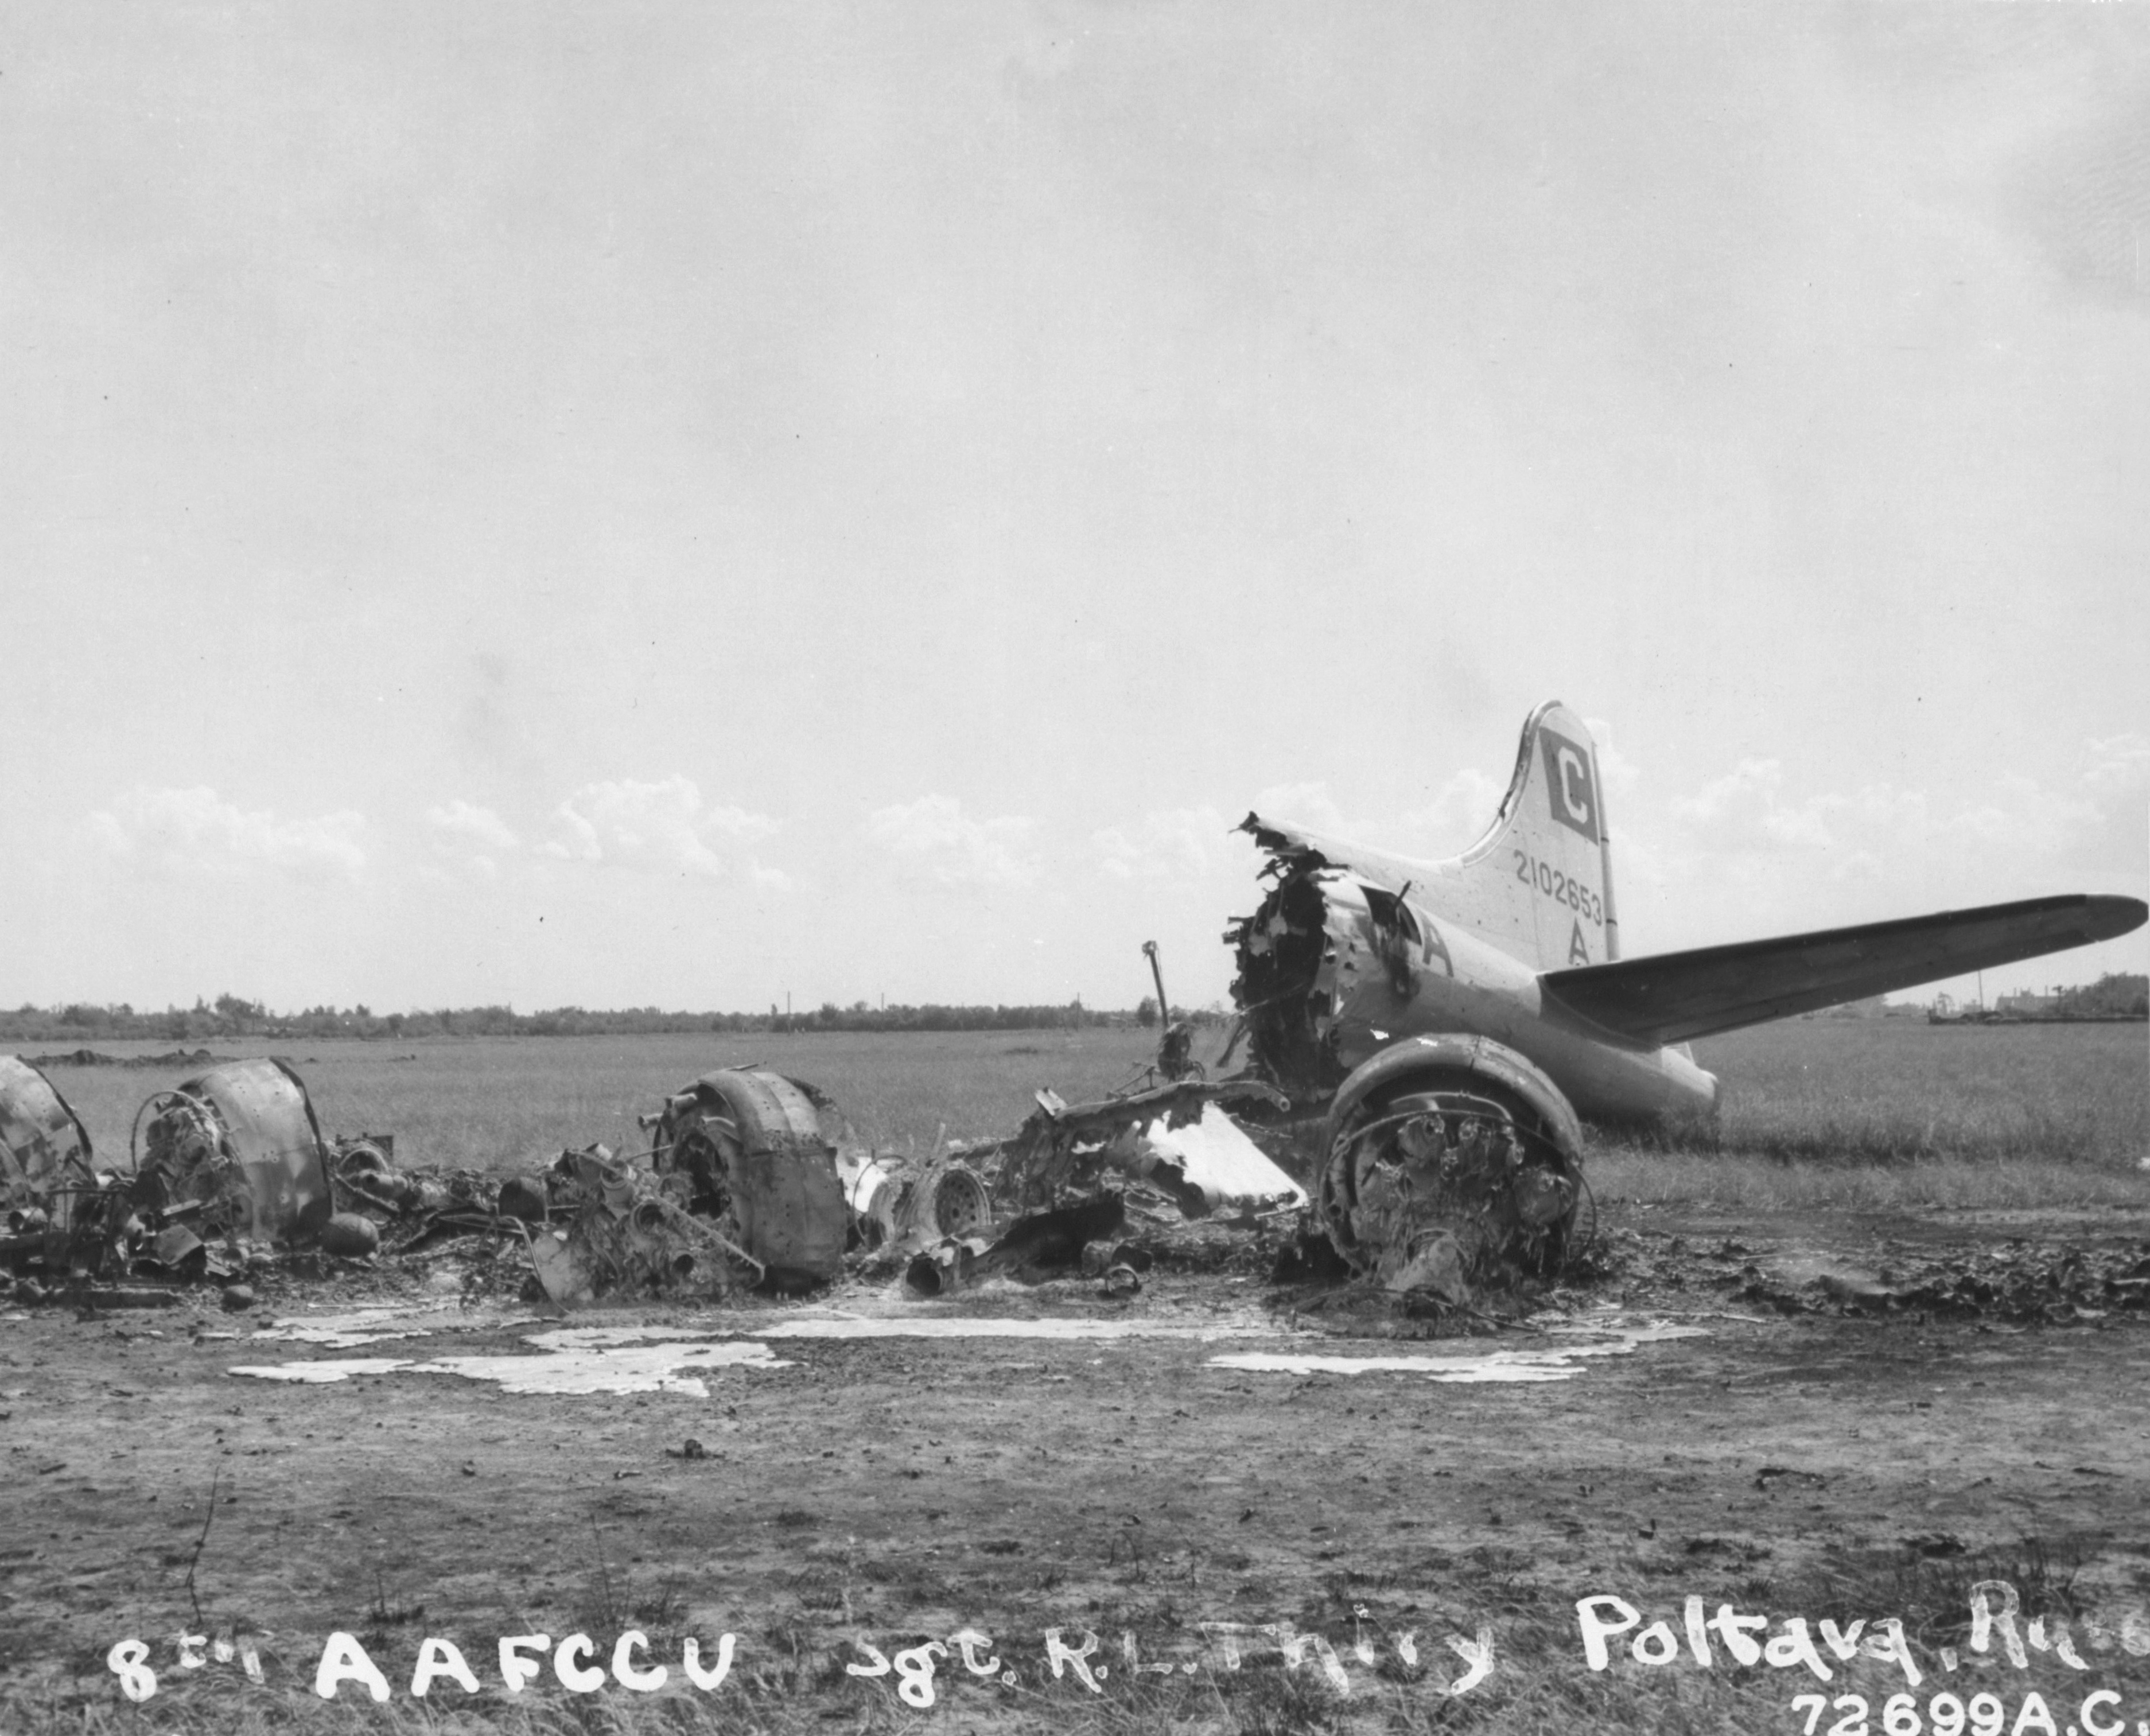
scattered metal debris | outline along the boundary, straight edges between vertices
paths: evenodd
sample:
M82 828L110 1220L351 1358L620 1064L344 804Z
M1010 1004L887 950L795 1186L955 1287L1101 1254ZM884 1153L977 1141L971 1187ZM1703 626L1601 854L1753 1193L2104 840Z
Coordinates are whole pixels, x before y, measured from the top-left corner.
M563 1154L553 1169L554 1210L565 1222L525 1230L536 1276L545 1294L558 1306L580 1305L608 1296L661 1294L714 1298L761 1284L770 1274L765 1264L705 1219L691 1214L650 1172L618 1159L602 1144Z
M1736 1302L1767 1305L1782 1313L1906 1314L2052 1325L2094 1324L2112 1315L2150 1314L2150 1242L2101 1249L2040 1249L2018 1240L1974 1255L1900 1257L1880 1274L1746 1264L1729 1280Z
M1115 1234L1124 1225L1125 1200L1120 1193L1105 1193L1079 1199L1070 1204L1027 1214L1010 1225L1000 1238L988 1244L981 1239L951 1239L916 1254L905 1270L906 1287L919 1295L940 1295L990 1277L1024 1275L1079 1269L1088 1244Z
M323 1229L319 1240L323 1251L339 1257L351 1259L369 1258L378 1251L381 1243L380 1229L371 1219L357 1213L339 1213L331 1216Z
M1203 1219L1229 1202L1249 1210L1289 1209L1304 1202L1305 1194L1240 1133L1218 1106L1226 1100L1282 1105L1281 1093L1258 1081L1210 1083L1189 1079L1084 1105L1070 1106L1048 1089L1036 1093L1037 1108L1012 1138L964 1152L1002 1221L1000 1234L988 1244L977 1234L949 1234L914 1254L905 1268L906 1284L916 1294L942 1295L990 1276L1029 1276L1079 1267L1086 1246L1121 1229L1132 1199L1152 1218ZM1115 1295L1131 1295L1141 1280L1131 1271L1110 1286Z
M941 1296L967 1286L978 1276L977 1262L992 1244L982 1238L950 1238L913 1256L905 1270L905 1285L912 1294L926 1297Z
M63 1106L40 1076L24 1069L42 1089L9 1098L38 1126L46 1149L18 1158L9 1140L11 1194L39 1200L10 1210L10 1235L0 1240L0 1260L16 1271L15 1299L62 1298L80 1307L164 1305L116 1286L132 1278L164 1286L210 1282L225 1288L226 1306L250 1305L251 1287L235 1281L281 1264L292 1272L319 1269L320 1253L363 1262L401 1233L396 1251L407 1252L432 1235L497 1226L482 1179L418 1178L394 1170L392 1137L371 1134L326 1144L302 1081L285 1062L260 1059L226 1063L149 1098L138 1113L130 1145L132 1172L93 1169L86 1137L68 1115L69 1157L56 1165L50 1156ZM16 1063L0 1068L0 1077L21 1083Z
M541 1179L522 1176L511 1176L500 1184L497 1198L497 1210L501 1217L514 1219L527 1224L541 1225L547 1221L549 1210L549 1195Z
M1199 1215L1209 1204L1199 1185L1187 1182L1183 1164L1140 1145L1137 1137L1157 1123L1169 1131L1202 1121L1210 1104L1251 1102L1282 1108L1288 1102L1276 1088L1259 1080L1241 1079L1212 1084L1190 1079L1084 1105L1069 1106L1049 1090L1037 1093L1037 1108L1012 1138L969 1156L987 1173L997 1206L1007 1211L1032 1211L1062 1203L1067 1194L1091 1192L1110 1178L1161 1182L1178 1204ZM1279 1172L1277 1199L1296 1195L1296 1185Z

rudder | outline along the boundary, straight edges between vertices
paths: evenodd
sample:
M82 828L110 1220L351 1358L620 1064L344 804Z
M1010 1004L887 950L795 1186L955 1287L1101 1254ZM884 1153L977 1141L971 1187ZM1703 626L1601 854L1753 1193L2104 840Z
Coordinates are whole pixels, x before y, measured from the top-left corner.
M1495 821L1483 837L1452 865L1449 891L1455 916L1546 971L1607 961L1619 956L1602 788L1592 736L1581 718L1557 700L1537 707L1523 725L1515 769Z

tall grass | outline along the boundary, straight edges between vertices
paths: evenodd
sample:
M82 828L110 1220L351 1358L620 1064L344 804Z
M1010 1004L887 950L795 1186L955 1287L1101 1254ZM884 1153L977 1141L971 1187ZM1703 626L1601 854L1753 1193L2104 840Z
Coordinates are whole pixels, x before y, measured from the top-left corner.
M1831 1163L1978 1158L2131 1168L2150 1153L2150 1043L2143 1025L1929 1026L1920 1020L1794 1020L1698 1043L1697 1061L1720 1075L1723 1093L1716 1143L1722 1150Z
M1718 1119L1650 1135L1602 1135L1594 1143L1588 1173L1601 1201L1708 1202L1757 1210L2150 1206L2150 1044L2141 1025L1936 1027L1906 1020L1813 1020L1766 1026L1697 1044L1697 1060L1721 1078Z

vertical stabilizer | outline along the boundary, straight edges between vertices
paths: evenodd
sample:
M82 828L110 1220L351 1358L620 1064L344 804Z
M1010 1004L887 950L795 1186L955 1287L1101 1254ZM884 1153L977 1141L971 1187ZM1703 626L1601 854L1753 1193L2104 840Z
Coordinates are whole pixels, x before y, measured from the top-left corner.
M1488 832L1458 860L1441 865L1439 897L1451 916L1543 971L1605 962L1619 956L1603 793L1593 739L1581 718L1556 700L1540 706L1525 723L1511 785Z

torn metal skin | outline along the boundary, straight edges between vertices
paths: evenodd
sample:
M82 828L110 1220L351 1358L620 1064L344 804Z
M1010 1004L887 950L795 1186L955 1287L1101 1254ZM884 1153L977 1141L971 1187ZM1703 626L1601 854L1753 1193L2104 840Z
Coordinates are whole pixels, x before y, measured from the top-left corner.
M315 1239L335 1209L328 1178L327 1148L304 1083L287 1063L265 1057L223 1065L149 1099L138 1113L130 1150L135 1172L129 1197L144 1212L170 1214L184 1206L199 1207L198 1227L234 1243L237 1238L287 1244Z
M836 1169L839 1143L850 1143L849 1129L830 1101L812 1088L764 1068L743 1067L713 1072L668 1099L664 1109L643 1121L654 1129L654 1163L696 1215L708 1219L764 1269L763 1284L792 1291L831 1281L840 1273L849 1229L844 1187Z
M0 1056L0 1208L12 1213L43 1211L49 1221L64 1228L70 1219L72 1189L96 1187L90 1137L67 1101L39 1069L16 1056Z
M1203 1215L1209 1207L1199 1188L1178 1186L1171 1166L1145 1157L1133 1136L1159 1119L1169 1128L1199 1122L1209 1103L1289 1107L1284 1093L1264 1080L1244 1078L1210 1083L1189 1079L1097 1103L1070 1107L1048 1090L1037 1093L1037 1107L1013 1138L1001 1143L987 1166L996 1207L1011 1214L1043 1209L1064 1202L1065 1195L1093 1191L1109 1178L1129 1177L1163 1182L1191 1215Z

